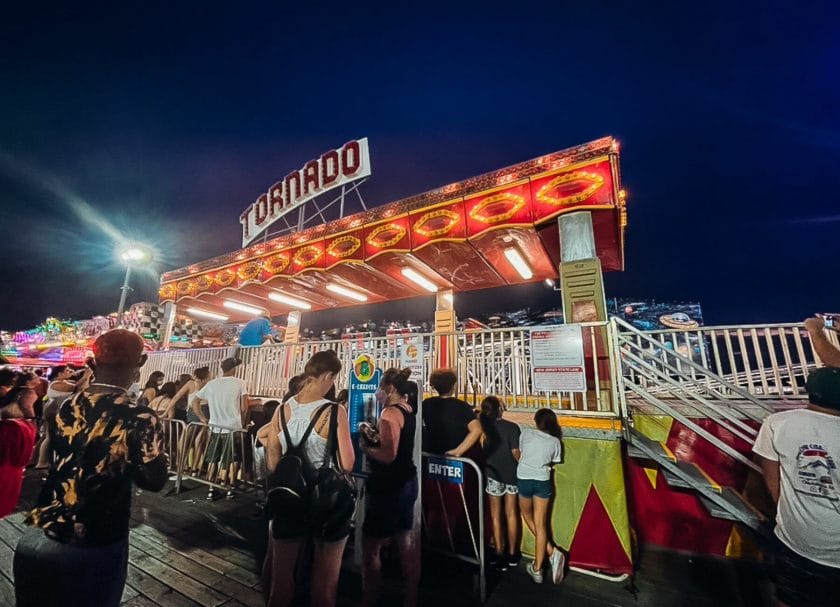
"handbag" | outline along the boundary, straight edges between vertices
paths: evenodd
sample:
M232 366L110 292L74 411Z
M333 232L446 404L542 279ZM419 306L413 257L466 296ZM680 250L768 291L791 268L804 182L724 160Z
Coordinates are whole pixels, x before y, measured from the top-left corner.
M338 403L332 403L330 407L330 417L325 456L321 466L317 471L310 502L313 534L316 538L328 541L336 541L348 535L355 508L357 493L353 474L343 472L339 465L337 438Z

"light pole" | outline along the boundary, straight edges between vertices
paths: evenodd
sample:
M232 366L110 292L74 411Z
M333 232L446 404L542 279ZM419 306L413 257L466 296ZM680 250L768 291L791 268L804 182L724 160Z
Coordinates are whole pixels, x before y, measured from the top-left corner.
M118 315L123 315L128 291L132 290L129 284L132 267L141 267L151 262L153 258L153 251L148 247L139 243L126 243L120 249L118 255L120 259L126 266L126 270L124 282L121 288L121 293L118 310Z

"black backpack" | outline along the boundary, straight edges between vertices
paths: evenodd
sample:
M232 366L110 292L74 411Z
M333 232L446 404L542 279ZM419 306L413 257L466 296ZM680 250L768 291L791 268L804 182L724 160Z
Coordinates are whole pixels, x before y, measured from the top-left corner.
M273 536L277 539L290 539L310 535L333 542L347 535L355 506L355 491L352 479L338 470L337 449L337 403L326 403L317 410L297 445L293 444L284 416L280 413L280 424L285 436L286 450L269 478L270 489L267 496L266 513L272 521ZM320 468L316 469L308 459L305 452L306 441L322 416L330 408L331 412L325 458ZM330 467L331 460L335 463L335 467Z

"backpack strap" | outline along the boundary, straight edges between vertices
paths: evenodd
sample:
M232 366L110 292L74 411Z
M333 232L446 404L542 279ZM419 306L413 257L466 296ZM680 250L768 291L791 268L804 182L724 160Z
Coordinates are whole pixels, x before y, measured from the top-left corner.
M306 442L313 430L317 422L324 413L333 403L328 403L324 404L316 410L316 412L312 417L308 426L297 445L293 444L291 437L282 408L280 409L279 414L281 427L286 441L287 451L293 449L297 449Z
M337 438L337 421L338 403L332 402L328 405L330 408L330 416L328 434L324 460L321 467L323 469L328 468L331 459L335 462L336 468L340 468L338 459Z

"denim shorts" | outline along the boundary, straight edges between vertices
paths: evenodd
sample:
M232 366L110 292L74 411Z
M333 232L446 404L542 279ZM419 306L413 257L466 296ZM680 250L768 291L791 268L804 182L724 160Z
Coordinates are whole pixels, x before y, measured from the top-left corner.
M536 497L544 499L550 499L553 494L551 481L547 480L543 481L530 479L518 479L518 487L519 495L524 498L531 498Z
M517 486L500 482L488 476L485 490L488 495L495 497L501 497L507 494L511 494L516 495L518 491Z

